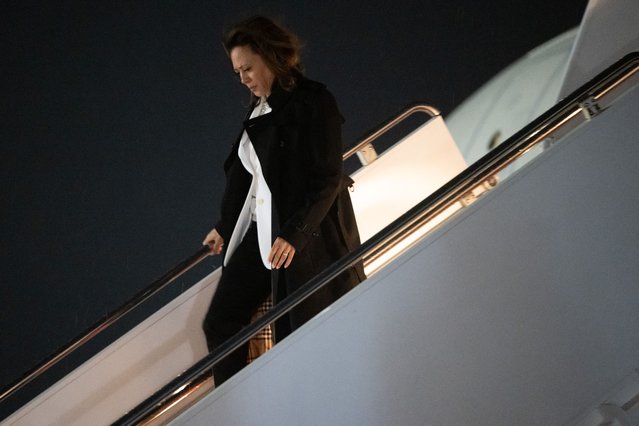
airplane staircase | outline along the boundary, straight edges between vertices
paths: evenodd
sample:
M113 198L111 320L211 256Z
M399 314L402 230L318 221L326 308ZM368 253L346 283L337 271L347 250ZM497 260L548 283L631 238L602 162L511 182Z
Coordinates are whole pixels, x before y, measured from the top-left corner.
M220 274L215 271L3 421L3 425L54 424L173 424L180 425L275 424L603 424L608 421L626 425L639 421L639 245L639 142L639 55L632 54L613 65L467 168L449 151L449 136L436 110L414 107L434 117L377 157L367 138L354 149L367 166L354 173L354 199L359 216L374 213L365 223L375 222L361 247L323 272L211 354L207 354L199 326ZM367 264L370 278L215 390L208 373L212 365L360 258ZM358 187L377 187L375 176L365 176L389 159L396 167L427 148L432 140L442 140L447 164L438 175L444 180L434 188L415 185L416 195L397 213L378 219L379 204L357 200ZM3 401L172 281L208 254L200 250L91 330L0 394ZM516 161L527 163L501 182L498 173ZM527 161L525 154L541 144L547 149ZM372 135L372 140L396 123L393 119Z

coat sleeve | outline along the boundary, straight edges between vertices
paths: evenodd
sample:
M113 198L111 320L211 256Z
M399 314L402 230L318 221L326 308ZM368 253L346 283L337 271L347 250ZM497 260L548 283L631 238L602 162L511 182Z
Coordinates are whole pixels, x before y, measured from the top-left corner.
M338 193L342 174L342 150L341 127L343 119L338 110L334 97L326 90L320 90L310 103L310 118L304 132L300 137L300 141L309 151L308 183L304 190L304 203L283 225L280 230L279 236L289 242L299 251L303 250L308 242L309 237L316 233L319 227L335 200Z

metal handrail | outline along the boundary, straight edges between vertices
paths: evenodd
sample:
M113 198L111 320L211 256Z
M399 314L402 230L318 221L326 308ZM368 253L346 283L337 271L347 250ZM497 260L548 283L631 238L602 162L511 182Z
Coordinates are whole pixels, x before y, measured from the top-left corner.
M86 343L161 290L180 276L195 266L208 256L210 252L209 247L204 247L181 262L161 277L139 292L123 305L110 313L102 320L99 321L69 343L61 348L53 355L46 359L15 382L4 389L0 395L0 402L1 402L48 370L56 364Z
M588 121L588 115L584 113L584 102L592 98L600 101L614 89L639 72L639 53L635 52L628 55L585 84L559 103L480 159L453 179L368 240L358 248L335 263L284 299L272 309L228 340L190 368L114 423L114 425L133 425L144 418L178 389L186 385L211 369L214 364L244 344L265 327L285 314L344 271L366 257L373 256L387 244L392 244L400 240L413 230L434 217L456 202L460 197L522 156L534 146L550 137L553 133L568 129L574 128L574 120Z
M425 113L431 117L435 117L440 115L440 112L435 108L431 106L423 104L416 104L409 107L397 116L383 124L375 131L363 139L343 154L343 160L347 159L378 138L412 114L419 112Z
M59 362L112 325L128 313L146 301L155 294L164 288L180 276L198 264L210 253L208 247L204 247L177 265L167 273L134 296L123 305L110 313L103 319L94 324L51 356L26 373L19 379L2 390L0 394L0 403L47 371ZM423 112L433 117L439 115L439 111L434 107L423 104L416 104L408 107L394 118L385 123L343 154L343 160L345 160L376 139L409 116L417 112Z

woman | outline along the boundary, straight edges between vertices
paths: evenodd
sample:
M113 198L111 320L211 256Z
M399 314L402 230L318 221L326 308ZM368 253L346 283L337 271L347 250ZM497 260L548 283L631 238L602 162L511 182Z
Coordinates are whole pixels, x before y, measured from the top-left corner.
M239 81L250 90L253 101L241 133L224 164L226 186L221 207L221 218L204 240L214 255L224 252L223 273L203 325L209 350L214 349L249 323L252 315L273 290L275 301L282 299L334 262L359 245L359 237L348 191L351 180L342 175L341 117L334 99L322 84L306 79L302 73L299 42L295 35L265 17L254 17L234 25L224 36L224 46ZM362 266L357 264L311 296L276 323L276 339L281 339L334 301L365 278ZM217 386L246 365L247 344L213 367Z

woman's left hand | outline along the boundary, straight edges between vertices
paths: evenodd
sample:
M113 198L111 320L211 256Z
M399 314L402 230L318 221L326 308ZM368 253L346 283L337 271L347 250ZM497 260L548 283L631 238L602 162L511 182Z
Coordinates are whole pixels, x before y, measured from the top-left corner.
M285 240L279 237L277 237L273 245L269 254L268 259L273 269L278 269L283 266L287 269L289 267L295 254L295 250L294 246L289 243Z

